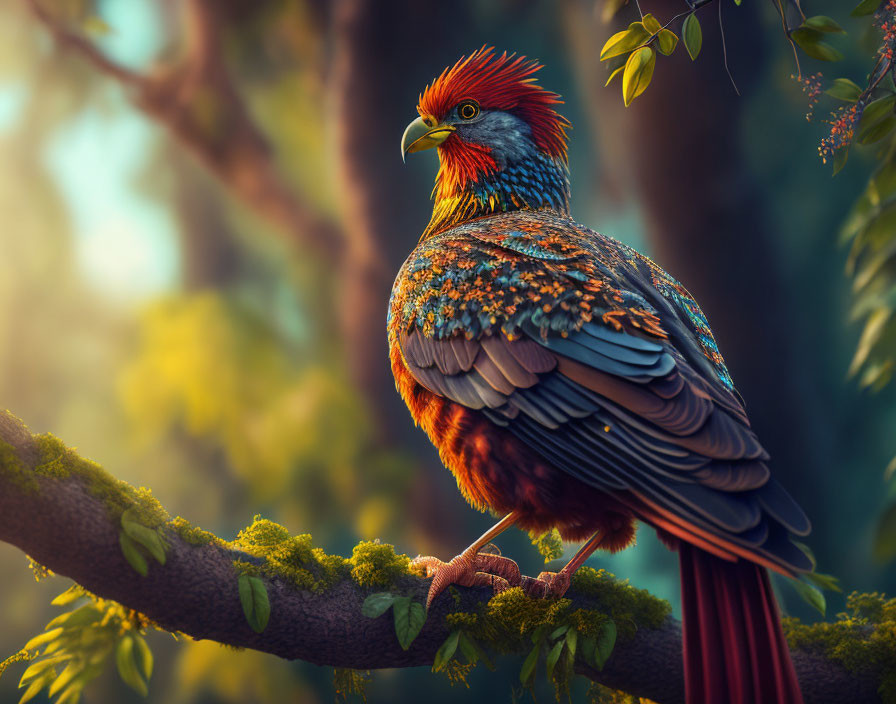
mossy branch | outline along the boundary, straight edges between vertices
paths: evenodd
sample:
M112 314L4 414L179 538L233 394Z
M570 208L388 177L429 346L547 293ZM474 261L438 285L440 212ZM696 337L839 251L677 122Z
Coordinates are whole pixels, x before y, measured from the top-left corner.
M133 489L75 453L51 435L35 436L13 415L0 412L0 537L54 572L71 578L90 592L140 612L167 630L332 667L362 669L431 666L439 648L459 622L477 622L483 644L499 652L526 652L520 637L536 614L562 610L555 605L545 610L544 602L520 616L518 599L492 598L489 588L453 590L435 602L422 630L407 650L402 649L388 613L374 619L362 616L362 604L367 596L386 587L423 603L429 582L407 571L407 560L387 547L361 543L351 560L329 555L311 546L309 536L291 537L275 524L258 520L234 542L226 542L179 519L172 520L146 489ZM616 584L607 588L590 578L575 582L563 607L567 617L587 622L590 615L610 614L630 632L621 638L601 671L577 663L576 671L606 686L664 704L683 702L680 624L644 592ZM879 677L873 673L857 674L819 652L795 651L794 658L806 702L878 702ZM124 556L120 539L124 511L128 524L137 522L158 533L164 544L164 562L151 559L143 577ZM240 597L239 576L247 573L264 581L270 605L270 619L260 634L249 625Z

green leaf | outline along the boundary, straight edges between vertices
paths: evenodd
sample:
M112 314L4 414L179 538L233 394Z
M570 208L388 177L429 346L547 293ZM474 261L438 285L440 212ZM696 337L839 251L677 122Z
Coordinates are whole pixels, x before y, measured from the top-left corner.
M410 597L397 597L393 603L393 609L396 634L403 650L407 650L419 633L425 623L426 615L424 608L419 602L412 601Z
M817 565L817 561L811 548L806 544L802 542L797 540L791 539L791 542L807 556L810 561L813 571Z
M881 337L889 320L891 313L888 309L880 309L874 311L869 317L862 332L853 358L848 371L850 375L855 375L866 361L872 349Z
M119 532L119 539L122 552L126 560L137 573L144 577L148 575L148 565L146 559L139 550L136 542L126 533L123 530Z
M125 518L127 511L122 516L121 524L124 531L130 538L144 547L155 560L164 566L166 559L166 553L164 544L158 532L139 523Z
M635 22L630 25L628 29L617 33L610 37L604 45L601 51L600 60L603 61L614 57L623 55L637 48L650 38L650 33L641 22Z
M523 686L527 686L530 681L533 677L535 672L541 648L541 642L539 640L530 652L522 666L520 674L520 681Z
M262 580L256 577L243 574L238 578L238 586L240 599L244 614L250 626L257 634L264 631L268 623L270 615L270 604L267 590Z
M740 6L742 2L742 0L734 0L736 6Z
M657 36L657 50L664 55L668 56L672 54L678 43L679 39L675 33L667 29L662 29Z
M644 92L648 86L652 77L657 56L651 47L644 47L634 51L629 57L624 68L622 87L625 107L629 106L633 100Z
M84 592L76 585L74 585L60 594L51 601L51 604L57 606L66 606L84 597Z
M791 580L794 587L801 598L818 611L824 617L826 610L826 601L822 592L817 588L811 585L798 580Z
M563 641L558 641L552 648L546 658L546 668L548 679L552 678L554 669L562 653L565 642Z
M45 676L56 665L71 658L71 655L68 654L42 659L30 665L23 674L18 684L19 688L23 687L32 682ZM55 678L55 673L52 677Z
M807 580L819 588L831 591L838 592L838 593L842 591L838 578L832 575L818 573L816 572L810 572L802 575L803 579Z
M435 656L432 669L435 671L441 670L454 655L457 649L461 633L458 629L452 632L444 642L437 652Z
M58 627L45 632L31 639L23 646L23 650L29 651L37 649L46 644L54 640L62 634L64 629L60 627Z
M807 18L801 26L810 28L823 33L832 33L847 34L838 23L828 16L819 15Z
M682 28L682 34L686 49L692 61L696 59L700 52L702 47L702 29L695 13L691 13L685 19Z
M595 659L594 664L601 671L612 653L615 646L617 635L617 629L614 621L608 620L602 626L597 639L597 646L595 650Z
M893 477L896 473L896 456L893 457L889 463L886 468L884 474L884 481L889 482ZM28 650L28 646L26 643L25 649Z
M860 16L869 15L875 12L878 8L882 0L862 0L851 13L852 16Z
M66 687L81 671L83 664L79 662L71 661L58 677L51 683L47 694L51 697Z
M152 652L145 639L139 634L134 634L133 637L135 644L135 655L139 670L147 680L151 677L154 664L154 660Z
M624 64L611 72L605 84L605 87L609 85L616 76L622 74L624 68Z
M97 621L103 616L102 612L91 604L86 604L78 608L56 617L47 624L46 628L51 629L62 625L65 629L79 628Z
M826 94L837 99L849 102L856 102L861 95L862 89L854 82L847 78L836 78L830 88L825 91Z
M896 95L891 95L873 101L866 106L862 114L861 125L870 125L875 123L888 115L892 114L896 103Z
M881 564L888 564L896 558L896 503L892 503L886 509L877 524L876 530L873 542L872 553L875 561Z
M569 652L571 659L575 657L577 647L578 635L577 631L573 628L570 628L566 634L565 642Z
M857 136L857 141L861 144L872 144L882 139L888 135L896 125L896 116L891 116L884 119L865 128L860 130Z
M494 669L494 665L485 653L478 646L471 636L465 632L461 632L459 643L460 650L466 658L469 664L474 665L478 660L482 659L489 669Z
M37 694L51 683L55 677L55 672L49 671L40 678L33 681L28 688L20 698L18 704L24 704L34 698Z
M656 19L654 15L647 13L642 18L641 22L651 35L658 33L662 28L661 23Z
M832 177L837 175L842 170L846 164L848 159L849 151L848 147L843 147L837 151L833 159L833 166Z
M595 636L586 636L580 639L579 651L582 659L586 664L590 664L594 663L597 640Z
M134 639L127 635L120 639L116 647L115 656L116 666L120 677L125 683L144 697L148 695L148 689L146 683L138 671L134 651Z
M800 27L793 31L790 36L797 45L809 56L816 59L826 61L838 61L844 57L839 51L829 44L821 40L823 34L817 30L806 27Z
M551 632L550 637L549 635L550 640L554 640L560 637L569 630L569 625L561 625Z
M392 606L397 596L388 592L380 592L369 595L362 604L362 614L368 618L377 618L386 612Z

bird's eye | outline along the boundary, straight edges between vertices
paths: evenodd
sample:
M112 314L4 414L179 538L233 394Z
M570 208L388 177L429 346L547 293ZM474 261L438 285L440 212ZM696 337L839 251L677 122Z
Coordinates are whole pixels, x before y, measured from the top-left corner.
M480 112L479 104L473 100L468 100L458 104L457 112L460 117L465 120L471 120L478 116Z

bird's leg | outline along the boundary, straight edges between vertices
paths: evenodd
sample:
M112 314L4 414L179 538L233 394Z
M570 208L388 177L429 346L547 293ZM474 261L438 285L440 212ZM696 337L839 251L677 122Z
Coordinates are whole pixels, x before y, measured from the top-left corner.
M568 563L558 572L542 572L535 578L523 576L521 582L523 589L531 596L540 598L553 597L562 597L570 586L572 576L594 551L600 547L605 534L599 531L594 535L582 546Z
M426 602L427 610L435 598L451 584L458 584L464 586L492 586L496 593L520 583L521 577L516 562L498 555L478 552L494 538L513 525L518 519L516 512L511 512L491 528L459 555L447 563L432 557L417 557L410 563L414 567L424 567L428 576L434 576Z

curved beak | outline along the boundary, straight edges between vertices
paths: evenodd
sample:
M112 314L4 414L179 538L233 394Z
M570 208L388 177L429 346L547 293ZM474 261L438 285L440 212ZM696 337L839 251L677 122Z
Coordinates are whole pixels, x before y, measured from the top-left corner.
M430 149L438 146L442 143L455 131L455 127L445 124L437 124L434 118L429 117L419 117L408 125L403 135L401 145L402 160L404 161L406 154Z

